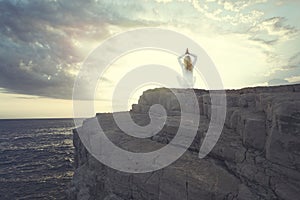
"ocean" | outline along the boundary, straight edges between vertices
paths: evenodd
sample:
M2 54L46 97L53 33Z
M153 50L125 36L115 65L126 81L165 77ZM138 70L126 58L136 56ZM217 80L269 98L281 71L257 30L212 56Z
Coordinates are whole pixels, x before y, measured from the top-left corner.
M29 199L66 199L66 190L72 178L73 172L73 154L72 131L74 127L74 123L72 119L49 119L31 120L0 120L0 200Z

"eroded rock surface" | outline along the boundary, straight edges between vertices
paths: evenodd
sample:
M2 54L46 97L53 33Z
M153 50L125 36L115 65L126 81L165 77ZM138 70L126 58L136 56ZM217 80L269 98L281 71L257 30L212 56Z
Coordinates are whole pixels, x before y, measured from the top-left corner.
M182 157L168 167L151 173L135 174L120 172L104 165L91 156L81 142L76 130L74 130L75 162L75 172L71 187L68 192L70 199L123 200L186 200L213 199L238 199L242 200L265 199L274 199L295 200L300 198L300 85L291 85L289 86L246 88L246 89L226 91L227 101L227 114L222 134L216 145L207 157L203 159L198 159L198 152L209 126L211 111L211 103L210 92L203 90L195 90L198 99L201 116L197 134L191 146ZM173 93L166 89L156 89L144 92L137 105L133 105L130 113L134 121L140 125L147 125L149 121L148 111L152 105L157 104L164 106L168 114L166 124L159 133L148 139L139 139L124 134L115 123L111 114L97 114L97 117L86 121L80 129L88 131L87 125L89 120L98 120L110 140L123 149L135 152L149 152L160 148L169 143L177 133L180 119L180 107ZM182 89L175 91L184 95L186 91Z

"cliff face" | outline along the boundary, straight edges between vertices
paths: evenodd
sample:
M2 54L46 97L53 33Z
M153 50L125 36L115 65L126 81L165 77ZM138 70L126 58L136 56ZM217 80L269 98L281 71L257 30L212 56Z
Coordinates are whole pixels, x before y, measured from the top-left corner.
M210 104L210 97L208 91L200 90L195 90L199 101L201 116L198 131L193 143L185 154L170 166L152 173L136 174L123 173L112 169L102 164L89 154L82 144L76 131L74 131L75 161L75 173L69 193L70 199L141 200L169 200L230 199L287 199L294 200L299 199L300 191L300 85L291 85L289 86L248 88L239 90L232 90L226 91L227 97L227 114L225 124L220 138L215 147L205 159L198 159L199 146L208 128L211 113ZM169 115L166 124L158 134L148 139L143 140L125 136L118 128L114 122L111 114L98 114L96 118L89 120L98 120L107 132L108 137L116 144L122 148L137 152L157 149L168 143L174 136L178 128L180 108L172 93L166 89L157 89L144 92L137 105L133 105L131 112L132 118L140 125L149 123L148 111L151 105L159 103L165 107ZM88 126L88 119L81 128L85 131L85 126ZM176 90L184 94L187 90Z

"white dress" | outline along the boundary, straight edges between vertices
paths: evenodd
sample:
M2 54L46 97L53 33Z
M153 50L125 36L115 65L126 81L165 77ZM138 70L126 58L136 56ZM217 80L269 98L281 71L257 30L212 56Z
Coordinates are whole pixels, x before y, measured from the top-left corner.
M197 56L189 53L190 54L181 55L183 56L178 57L179 64L181 65L182 69L182 77L179 83L183 88L193 88L195 83L195 77L193 75L193 68L190 72L190 70L187 70L182 61L182 57L183 58L186 56L190 56L194 57L194 59L192 63L193 66L195 66L197 60Z

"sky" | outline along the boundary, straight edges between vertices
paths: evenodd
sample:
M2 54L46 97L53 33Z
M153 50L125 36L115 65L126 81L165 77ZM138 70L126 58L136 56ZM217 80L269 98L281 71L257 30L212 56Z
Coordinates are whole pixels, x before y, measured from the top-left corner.
M214 62L222 79L225 88L233 89L256 86L263 86L300 83L300 77L300 14L299 9L300 1L296 0L143 0L137 1L115 0L0 0L0 118L41 118L72 117L72 94L74 82L84 60L95 48L108 38L116 34L142 27L156 27L169 29L189 36L203 48ZM121 76L133 66L132 57L120 59L111 65L111 72L105 75L105 86L96 104L97 112L111 112L110 99L102 97L108 97ZM166 62L176 69L180 68L167 59L168 55L159 55L155 52L138 52L143 61L149 61L150 57L157 57L159 62ZM133 103L145 88L150 86L136 90L128 104ZM199 82L198 87L203 87Z

